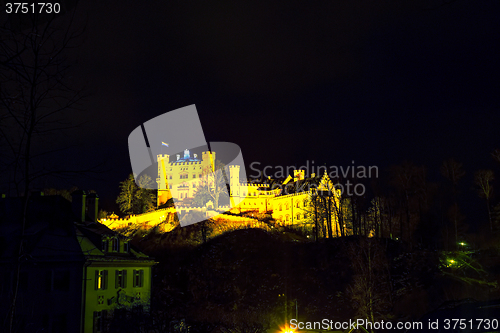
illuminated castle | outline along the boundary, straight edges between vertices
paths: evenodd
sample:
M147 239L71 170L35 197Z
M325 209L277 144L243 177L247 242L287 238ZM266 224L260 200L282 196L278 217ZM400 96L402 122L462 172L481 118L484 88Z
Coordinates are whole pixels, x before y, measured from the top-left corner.
M307 218L307 214L311 212L310 199L314 191L321 190L333 193L335 198L341 193L333 188L333 184L326 173L321 177L317 177L313 173L310 178L305 178L305 170L294 170L293 178L290 174L282 183L270 178L260 183L249 182L240 180L240 167L236 165L229 165L229 178L231 211L236 212L252 211L267 212L272 211L272 217L283 224L295 224L304 222ZM178 201L193 198L205 172L214 170L215 152L203 152L201 160L196 155L190 156L190 151L186 149L183 158L178 153L176 161L169 161L169 155L157 155L158 165L158 207L172 197Z

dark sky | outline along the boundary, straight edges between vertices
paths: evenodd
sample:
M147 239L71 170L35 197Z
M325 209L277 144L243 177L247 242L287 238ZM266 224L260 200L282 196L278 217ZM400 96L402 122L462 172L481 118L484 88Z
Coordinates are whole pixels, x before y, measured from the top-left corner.
M302 1L204 2L182 1L109 1L85 3L79 7L79 17L87 22L81 46L75 49L73 73L76 85L85 85L90 95L83 104L83 113L74 118L88 122L70 134L82 144L67 157L83 163L106 161L109 170L98 180L79 179L74 183L81 188L94 188L108 201L116 198L119 182L131 172L127 142L128 134L142 123L163 113L195 103L208 141L228 141L240 145L246 164L257 161L264 165L301 165L307 160L334 165L376 165L382 168L408 159L436 170L444 158L454 157L464 163L470 175L475 169L491 167L490 151L500 146L499 125L500 31L498 22L500 2L496 1L340 1L331 0L311 3Z

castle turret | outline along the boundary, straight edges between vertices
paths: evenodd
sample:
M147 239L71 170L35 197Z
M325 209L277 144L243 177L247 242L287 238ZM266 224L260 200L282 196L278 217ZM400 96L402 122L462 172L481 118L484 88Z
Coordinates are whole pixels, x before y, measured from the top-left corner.
M294 170L294 181L304 180L302 179L304 179L305 171L303 170Z
M213 171L215 170L215 166L216 154L215 152L205 151L206 152L202 152L202 165L203 169L207 168L208 166Z
M167 202L172 196L169 186L166 172L166 168L169 162L169 154L157 154L158 168L158 176L157 181L158 185L157 200L157 205L159 206Z

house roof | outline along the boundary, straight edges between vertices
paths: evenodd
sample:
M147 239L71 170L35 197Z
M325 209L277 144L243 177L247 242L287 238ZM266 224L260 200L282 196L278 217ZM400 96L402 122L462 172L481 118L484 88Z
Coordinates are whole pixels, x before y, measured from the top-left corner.
M116 237L124 239L124 237L99 223L90 222L76 223L71 210L71 203L59 196L39 196L30 199L23 241L23 258L28 261L41 262L77 261L98 260L108 261L117 260L124 261L128 260L153 261L149 257L132 247L128 253L103 253L101 243L103 237ZM0 262L12 262L17 258L19 242L21 241L22 223L22 198L5 198L0 200Z

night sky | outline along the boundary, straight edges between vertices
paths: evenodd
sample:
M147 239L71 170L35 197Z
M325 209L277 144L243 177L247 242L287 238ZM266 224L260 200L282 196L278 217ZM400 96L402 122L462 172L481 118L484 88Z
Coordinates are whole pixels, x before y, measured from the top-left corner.
M131 171L127 142L128 134L143 122L166 112L195 103L207 140L234 142L241 147L246 164L257 161L264 165L302 165L307 160L329 165L376 165L383 168L407 159L437 171L443 159L451 157L463 162L470 178L476 169L495 166L489 155L494 148L500 148L499 123L500 34L499 23L500 1L337 1L331 0L313 3L290 1L254 1L250 3L173 1L110 1L83 3L78 6L78 21L87 26L79 47L71 51L70 60L74 62L72 84L84 87L89 95L81 105L82 111L74 113L74 122L86 122L70 133L66 140L80 144L66 152L65 158L82 166L105 161L107 170L95 179L82 178L74 180L74 185L84 189L95 189L106 203L112 202L118 193L118 185Z

